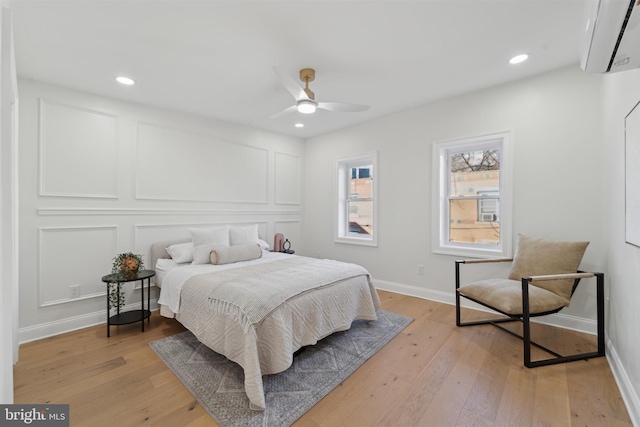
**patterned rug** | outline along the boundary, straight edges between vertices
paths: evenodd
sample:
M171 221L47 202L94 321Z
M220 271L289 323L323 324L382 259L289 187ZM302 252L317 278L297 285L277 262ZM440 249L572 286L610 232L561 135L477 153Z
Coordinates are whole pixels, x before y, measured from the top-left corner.
M267 410L261 412L251 411L244 389L244 375L241 367L203 345L188 331L150 343L151 347L176 375L213 419L222 427L277 426L289 426L338 385L408 325L413 319L379 309L377 321L355 321L350 330L336 333L307 348L294 358L293 364L287 371L263 377Z

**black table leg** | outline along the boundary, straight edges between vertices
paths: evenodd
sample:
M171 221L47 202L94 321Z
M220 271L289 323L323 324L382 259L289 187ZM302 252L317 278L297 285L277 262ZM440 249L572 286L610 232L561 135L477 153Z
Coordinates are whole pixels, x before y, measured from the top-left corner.
M141 282L141 322L142 326L141 329L143 333L144 331L144 319L145 315L144 302L144 278Z
M109 300L110 284L107 284L107 299L106 297L107 303L106 301L107 309L107 336L109 339L110 335L110 313Z
M150 279L152 278L149 278L147 282L148 287L147 292L148 301L147 302L147 308L150 312ZM150 317L152 316L150 316L146 319L148 320L148 324L150 324Z

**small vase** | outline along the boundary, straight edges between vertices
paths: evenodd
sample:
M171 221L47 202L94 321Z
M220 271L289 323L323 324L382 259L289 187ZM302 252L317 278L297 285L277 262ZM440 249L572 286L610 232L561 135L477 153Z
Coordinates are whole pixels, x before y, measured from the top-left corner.
M137 274L139 269L139 265L137 260L131 257L126 257L128 258L123 259L120 265L120 270L124 277L128 280L133 279Z

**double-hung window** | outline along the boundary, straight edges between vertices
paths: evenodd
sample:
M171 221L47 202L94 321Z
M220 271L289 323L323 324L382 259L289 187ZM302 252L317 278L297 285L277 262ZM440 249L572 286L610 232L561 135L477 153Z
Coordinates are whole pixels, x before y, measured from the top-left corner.
M376 214L377 188L376 176L377 172L377 153L375 152L352 157L336 159L337 193L337 199L335 227L336 233L334 240L337 242L373 246L377 246Z
M481 257L492 256L511 257L511 214L512 197L511 182L510 133L502 133L448 141L436 142L433 147L433 211L434 221L432 246L435 253Z

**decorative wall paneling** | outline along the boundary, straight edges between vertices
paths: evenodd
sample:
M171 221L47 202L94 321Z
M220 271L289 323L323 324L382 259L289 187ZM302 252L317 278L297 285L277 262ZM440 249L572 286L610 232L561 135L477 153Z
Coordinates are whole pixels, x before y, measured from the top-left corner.
M40 99L39 149L40 153L39 170L40 195L56 197L113 198L118 198L118 177L116 125L117 117L89 109L60 104Z
M262 148L231 142L194 132L143 123L138 123L136 166L136 199L226 202L257 203L268 203L268 150Z
M300 205L301 186L299 178L301 173L301 157L285 153L275 152L275 204L281 204Z
M111 260L118 249L118 225L106 225L102 226L46 227L39 228L38 275L38 294L39 308L59 304L70 303L78 300L105 296L105 288L96 272L101 272L106 275L110 270ZM75 297L71 295L70 286L79 286L78 293ZM91 250L85 249L91 246Z
M24 342L102 322L106 319L106 289L100 278L110 272L113 256L128 251L140 253L148 260L152 242L189 236L188 227L259 224L259 235L271 244L280 220L300 248L301 183L304 140L207 118L152 108L39 83L19 80L21 96L20 111L20 262L19 341ZM126 308L135 308L139 301L139 286L125 286ZM152 307L158 294L152 290ZM70 285L81 291L72 295Z
M69 207L67 208L38 208L37 213L41 216L66 216L85 215L89 216L98 215L114 216L129 215L142 215L146 216L169 215L205 215L234 217L239 216L246 216L265 215L269 216L290 215L301 215L300 211L296 209L284 210L223 210L201 209L176 209L154 208L93 208Z

